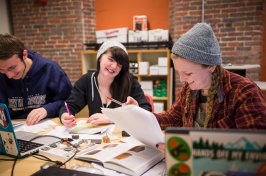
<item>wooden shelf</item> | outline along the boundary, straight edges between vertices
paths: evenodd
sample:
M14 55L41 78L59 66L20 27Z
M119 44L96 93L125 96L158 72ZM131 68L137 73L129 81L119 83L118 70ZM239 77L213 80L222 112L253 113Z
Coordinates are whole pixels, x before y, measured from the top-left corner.
M164 110L166 110L170 108L170 50L168 49L127 49L130 61L138 63L143 62L149 62L150 66L153 65L157 65L158 63L158 58L161 57L166 57L168 58L167 63L167 74L163 75L152 75L148 74L146 75L134 74L138 79L139 82L144 81L151 81L164 80L166 83L167 89L166 94L167 92L167 97L153 97L153 101L160 102L164 104ZM97 52L96 50L86 50L81 53L82 71L83 74L87 73L87 72L92 70L96 70L97 64L96 58Z

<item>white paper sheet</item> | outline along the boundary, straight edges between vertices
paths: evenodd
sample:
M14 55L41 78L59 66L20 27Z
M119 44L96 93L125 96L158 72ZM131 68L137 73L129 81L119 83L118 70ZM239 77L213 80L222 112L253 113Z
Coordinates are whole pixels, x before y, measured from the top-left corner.
M139 107L135 105L128 105L124 106L112 109L110 108L102 108L102 112L107 116L116 124L119 126L129 134L144 144L155 148L156 144L160 143L164 143L165 137L161 130L161 129L155 116L150 112Z
M57 125L54 121L46 119L47 120L43 120L38 123L34 125L29 126L25 123L22 125L15 128L14 129L15 132L19 131L23 131L37 133L44 131L49 130L53 128L53 126Z
M72 136L73 134L68 133L71 131L71 128L67 128L64 126L56 126L56 128L45 134L48 135L53 135L62 138L72 138ZM103 139L101 138L107 134L105 133L101 134L96 134L92 135L88 134L77 134L79 135L79 139ZM107 133L110 140L115 140L119 139L118 136L112 134L114 130L115 126L116 125L112 125L112 126L108 128L108 132ZM83 123L83 121L81 120L76 123Z

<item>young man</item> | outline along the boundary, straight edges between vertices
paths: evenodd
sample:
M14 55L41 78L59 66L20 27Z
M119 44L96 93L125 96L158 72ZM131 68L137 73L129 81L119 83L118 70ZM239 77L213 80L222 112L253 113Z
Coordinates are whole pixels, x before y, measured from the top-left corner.
M12 119L25 118L27 125L32 125L47 117L54 117L58 116L58 112L64 101L69 95L72 88L71 82L64 71L62 69L56 62L45 58L35 52L26 49L23 43L17 37L7 34L0 34L0 80L1 84L0 89L0 102L4 103L8 106L10 113Z

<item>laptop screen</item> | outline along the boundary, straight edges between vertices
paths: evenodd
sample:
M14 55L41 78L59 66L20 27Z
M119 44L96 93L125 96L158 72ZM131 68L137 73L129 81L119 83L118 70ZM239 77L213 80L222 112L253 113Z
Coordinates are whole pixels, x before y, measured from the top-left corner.
M266 131L259 131L228 129L196 129L184 128L170 127L165 130L166 138L165 144L166 146L166 163L168 176L181 175L210 176L239 175L266 174L266 136L265 138Z

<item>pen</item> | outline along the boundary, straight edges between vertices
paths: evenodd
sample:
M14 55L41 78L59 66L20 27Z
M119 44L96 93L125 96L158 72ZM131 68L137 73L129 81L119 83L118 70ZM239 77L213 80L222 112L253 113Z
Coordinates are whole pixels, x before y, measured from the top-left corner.
M122 106L123 106L123 103L120 102L110 97L107 96L105 97L112 101Z
M69 115L71 115L70 111L66 102L65 101L65 106L67 111Z

